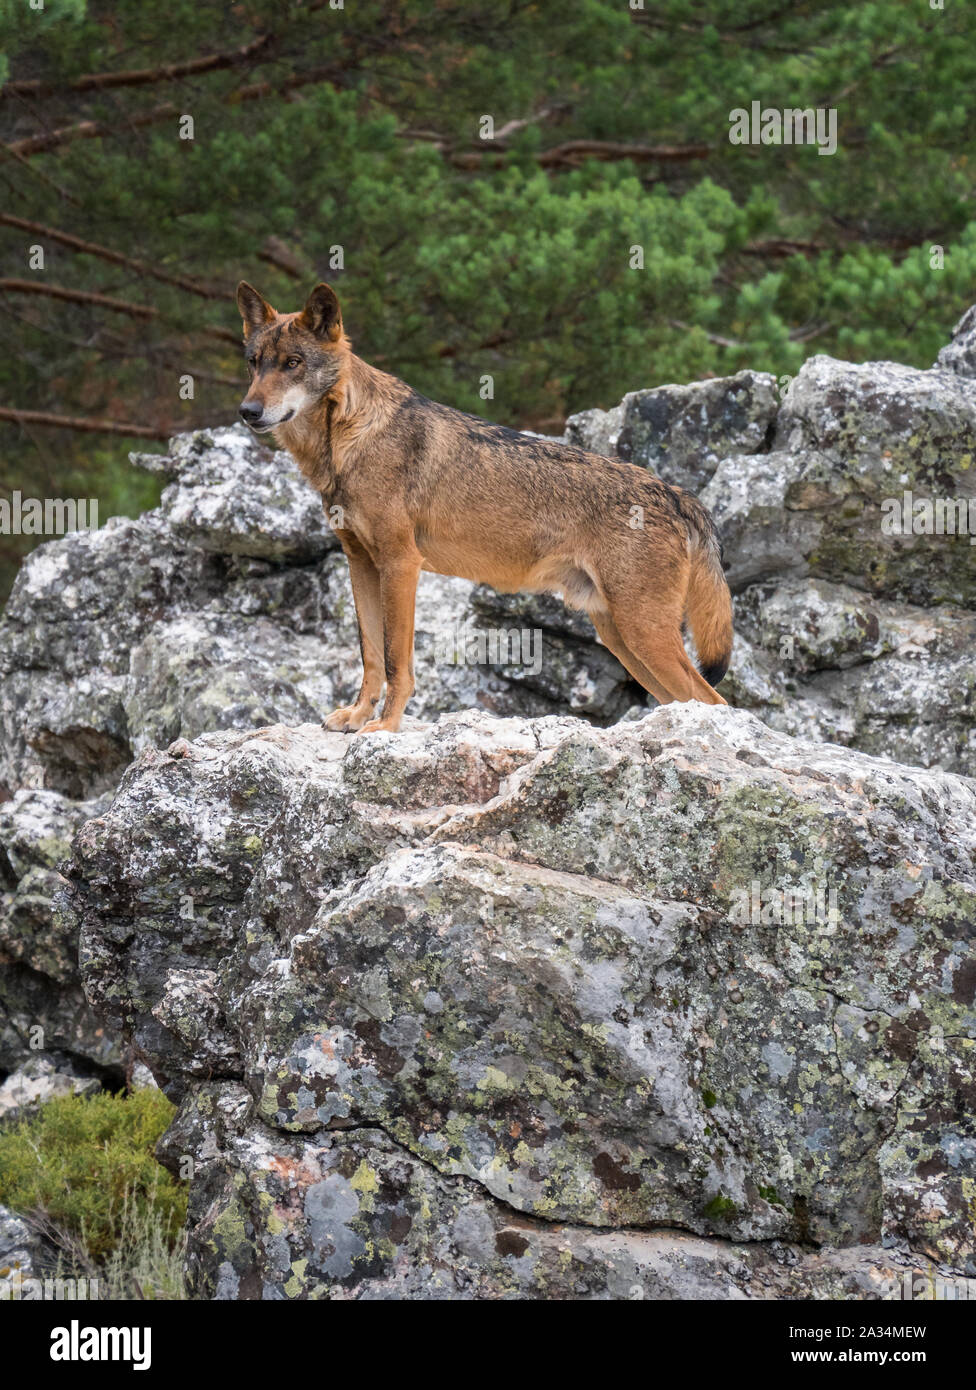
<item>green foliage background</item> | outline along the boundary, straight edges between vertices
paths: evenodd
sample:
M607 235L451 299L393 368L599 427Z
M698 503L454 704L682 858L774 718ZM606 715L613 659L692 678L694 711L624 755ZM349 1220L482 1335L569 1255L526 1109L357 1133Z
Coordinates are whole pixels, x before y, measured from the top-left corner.
M791 375L812 351L858 360L884 356L928 367L976 289L976 219L973 206L976 16L964 0L866 0L643 0L573 0L573 4L483 0L308 0L303 3L107 0L0 0L1 208L207 288L200 294L16 226L0 225L0 305L7 329L0 364L0 406L141 426L157 434L232 419L243 381L232 287L246 277L280 308L296 308L319 277L336 285L357 350L431 396L510 424L557 430L568 411L616 402L627 389L753 367ZM154 486L125 462L128 448L156 447L123 436L0 419L0 486L32 496L98 496L102 516L152 505ZM840 148L828 158L809 147L730 145L728 113L757 99L766 107L836 107ZM19 278L154 308L152 319L9 287ZM23 543L0 536L0 595ZM113 85L84 83L84 75L142 70L150 75ZM44 271L28 269L29 247L44 246ZM187 63L224 54L223 65L186 72ZM482 116L492 115L498 139L479 139ZM182 375L194 376L194 399L179 399ZM183 115L193 116L193 140L179 139ZM480 398L483 376L494 378L494 399ZM631 268L632 246L643 246L644 269ZM944 268L933 268L933 246L944 248ZM587 157L577 142L600 142Z

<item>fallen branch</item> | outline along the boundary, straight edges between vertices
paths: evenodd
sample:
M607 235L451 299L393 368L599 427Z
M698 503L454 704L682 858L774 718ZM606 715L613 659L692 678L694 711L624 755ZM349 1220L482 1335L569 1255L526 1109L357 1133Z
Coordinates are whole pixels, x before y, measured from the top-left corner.
M203 56L183 62L148 68L86 74L70 82L62 84L33 80L8 81L0 91L0 100L13 96L33 98L71 92L83 92L144 85L173 80L187 76L233 67L246 61L272 41L272 34L262 34L241 48L221 53Z
M88 139L116 136L134 128L144 128L178 116L181 111L172 103L166 103L143 112L126 116L124 124L88 120L69 126L61 127L0 146L0 150L14 157L26 158L36 154L46 152L79 139ZM263 81L228 93L222 100L222 104L232 106L273 95L281 95L321 81L331 81L347 69L347 65L334 65L304 74L295 74L283 81Z
M74 303L88 305L142 319L157 319L162 317L157 307L139 304L98 293L73 289L36 280L5 278L0 280L0 292L32 294ZM199 325L195 330L207 335L240 346L240 337L231 330L209 325Z
M0 419L20 424L32 424L92 433L104 433L166 441L172 432L157 429L153 427L85 417L63 416L40 411L0 407Z
M121 253L97 243L88 242L68 232L0 211L0 224L16 228L64 245L82 254L87 254L124 267L199 296L212 299L223 299L229 297L231 291L202 285L183 277L170 275L145 262L130 258Z
M713 152L713 146L706 144L682 145L645 145L576 138L530 156L543 168L576 168L588 157L605 162L630 159L639 163L654 162L678 162L708 158ZM457 168L476 169L486 160L502 158L507 152L505 144L496 140L487 140L467 149L453 150L447 141L440 141L427 132L413 131L407 133L409 138L429 140Z
M803 240L784 238L771 238L746 244L742 253L762 257L784 257L796 254L813 254L829 249L826 243L810 240Z

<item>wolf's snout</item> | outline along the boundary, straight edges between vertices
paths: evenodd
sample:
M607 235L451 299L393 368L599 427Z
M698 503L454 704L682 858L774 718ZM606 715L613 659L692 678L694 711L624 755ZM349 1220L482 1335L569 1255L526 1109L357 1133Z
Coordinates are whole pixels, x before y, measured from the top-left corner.
M263 405L245 399L241 404L239 408L239 413L243 421L247 424L253 424L257 422L263 414Z

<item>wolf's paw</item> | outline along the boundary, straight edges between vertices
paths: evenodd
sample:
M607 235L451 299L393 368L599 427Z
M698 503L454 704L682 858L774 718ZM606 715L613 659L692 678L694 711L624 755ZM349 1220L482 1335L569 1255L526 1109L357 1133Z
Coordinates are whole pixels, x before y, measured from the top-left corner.
M362 734L382 731L394 733L399 730L400 721L399 717L394 719L382 717L373 719L365 723L357 730L358 734Z
M338 708L324 719L323 725L327 730L356 732L362 728L372 713L372 706L364 707L357 705Z

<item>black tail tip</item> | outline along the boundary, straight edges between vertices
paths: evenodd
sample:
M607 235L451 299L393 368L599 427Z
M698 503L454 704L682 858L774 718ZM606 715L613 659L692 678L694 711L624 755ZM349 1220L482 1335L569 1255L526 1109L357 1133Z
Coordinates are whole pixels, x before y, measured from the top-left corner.
M727 673L731 656L727 655L708 665L701 664L699 668L701 675L710 686L717 687Z

